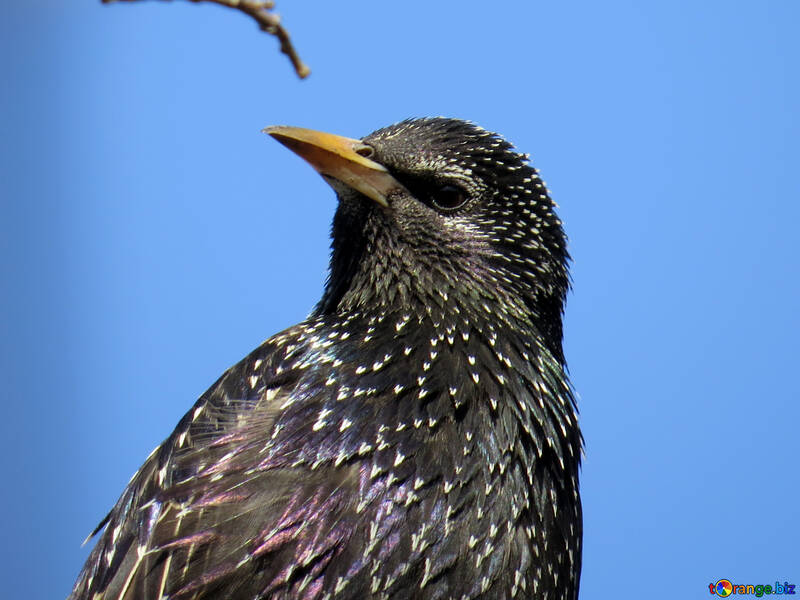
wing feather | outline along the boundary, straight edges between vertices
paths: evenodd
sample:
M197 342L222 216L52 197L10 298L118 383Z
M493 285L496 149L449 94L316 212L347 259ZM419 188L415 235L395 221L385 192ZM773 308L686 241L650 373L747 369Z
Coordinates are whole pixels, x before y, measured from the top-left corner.
M226 598L250 598L281 588L320 569L348 529L337 525L352 508L353 487L358 485L357 471L344 464L337 468L313 468L304 462L292 467L269 452L276 416L297 392L297 378L283 372L276 358L282 341L279 335L223 375L196 403L165 442L154 451L132 479L120 499L94 533L104 529L74 587L69 600L121 600L147 598L200 598L224 588ZM284 568L287 564L298 564L298 569Z

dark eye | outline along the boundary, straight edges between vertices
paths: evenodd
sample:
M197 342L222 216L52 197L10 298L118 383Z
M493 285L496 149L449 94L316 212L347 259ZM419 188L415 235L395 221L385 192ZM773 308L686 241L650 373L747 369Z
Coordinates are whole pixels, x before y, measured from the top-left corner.
M372 147L365 144L360 144L354 147L355 152L363 157L370 158L374 155L374 150Z
M434 205L438 208L445 210L453 210L459 208L465 204L468 198L466 192L462 189L453 185L444 185L435 192L432 198Z

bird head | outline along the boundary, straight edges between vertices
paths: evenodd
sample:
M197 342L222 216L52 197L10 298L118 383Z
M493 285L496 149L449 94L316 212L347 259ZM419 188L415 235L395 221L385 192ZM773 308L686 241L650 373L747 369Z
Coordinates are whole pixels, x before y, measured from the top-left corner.
M442 118L405 120L356 140L298 128L279 126L264 130L308 161L336 191L339 201L332 228L332 259L326 290L316 312L415 310L491 313L494 318L521 327L534 327L557 357L561 355L561 315L569 283L566 238L545 185L523 155L497 135L465 121Z

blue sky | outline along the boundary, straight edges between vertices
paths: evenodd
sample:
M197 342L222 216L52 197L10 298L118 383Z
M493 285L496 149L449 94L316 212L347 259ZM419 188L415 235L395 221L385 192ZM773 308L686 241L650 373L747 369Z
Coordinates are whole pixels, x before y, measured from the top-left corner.
M279 2L280 12L313 75L299 82L273 40L236 11L185 2L102 5L97 1L6 1L0 25L3 133L0 159L3 376L6 426L2 441L2 585L7 598L65 597L89 550L79 544L117 498L131 474L217 376L272 334L302 319L320 296L326 268L334 194L300 159L259 132L265 125L286 123L357 137L408 116L443 115L470 119L507 137L534 158L558 203L572 243L574 288L566 315L566 351L580 403L587 452L581 477L586 523L582 598L701 598L720 577L751 584L800 581L797 456L800 413L797 374L800 297L800 66L800 4L792 0L757 2L395 2Z

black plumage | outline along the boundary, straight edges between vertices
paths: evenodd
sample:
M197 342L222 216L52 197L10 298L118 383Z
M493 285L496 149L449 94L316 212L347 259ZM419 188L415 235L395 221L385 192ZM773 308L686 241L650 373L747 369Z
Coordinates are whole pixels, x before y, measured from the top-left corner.
M359 141L291 128L273 128L267 131L309 161L335 188L340 202L334 219L330 275L321 301L305 321L274 336L223 375L196 403L169 437L146 460L100 527L106 526L76 583L70 599L147 599L520 598L575 599L578 593L582 528L578 483L581 441L573 395L565 373L561 319L568 282L566 239L543 182L524 157L498 136L463 121L437 118L406 121L375 132Z

